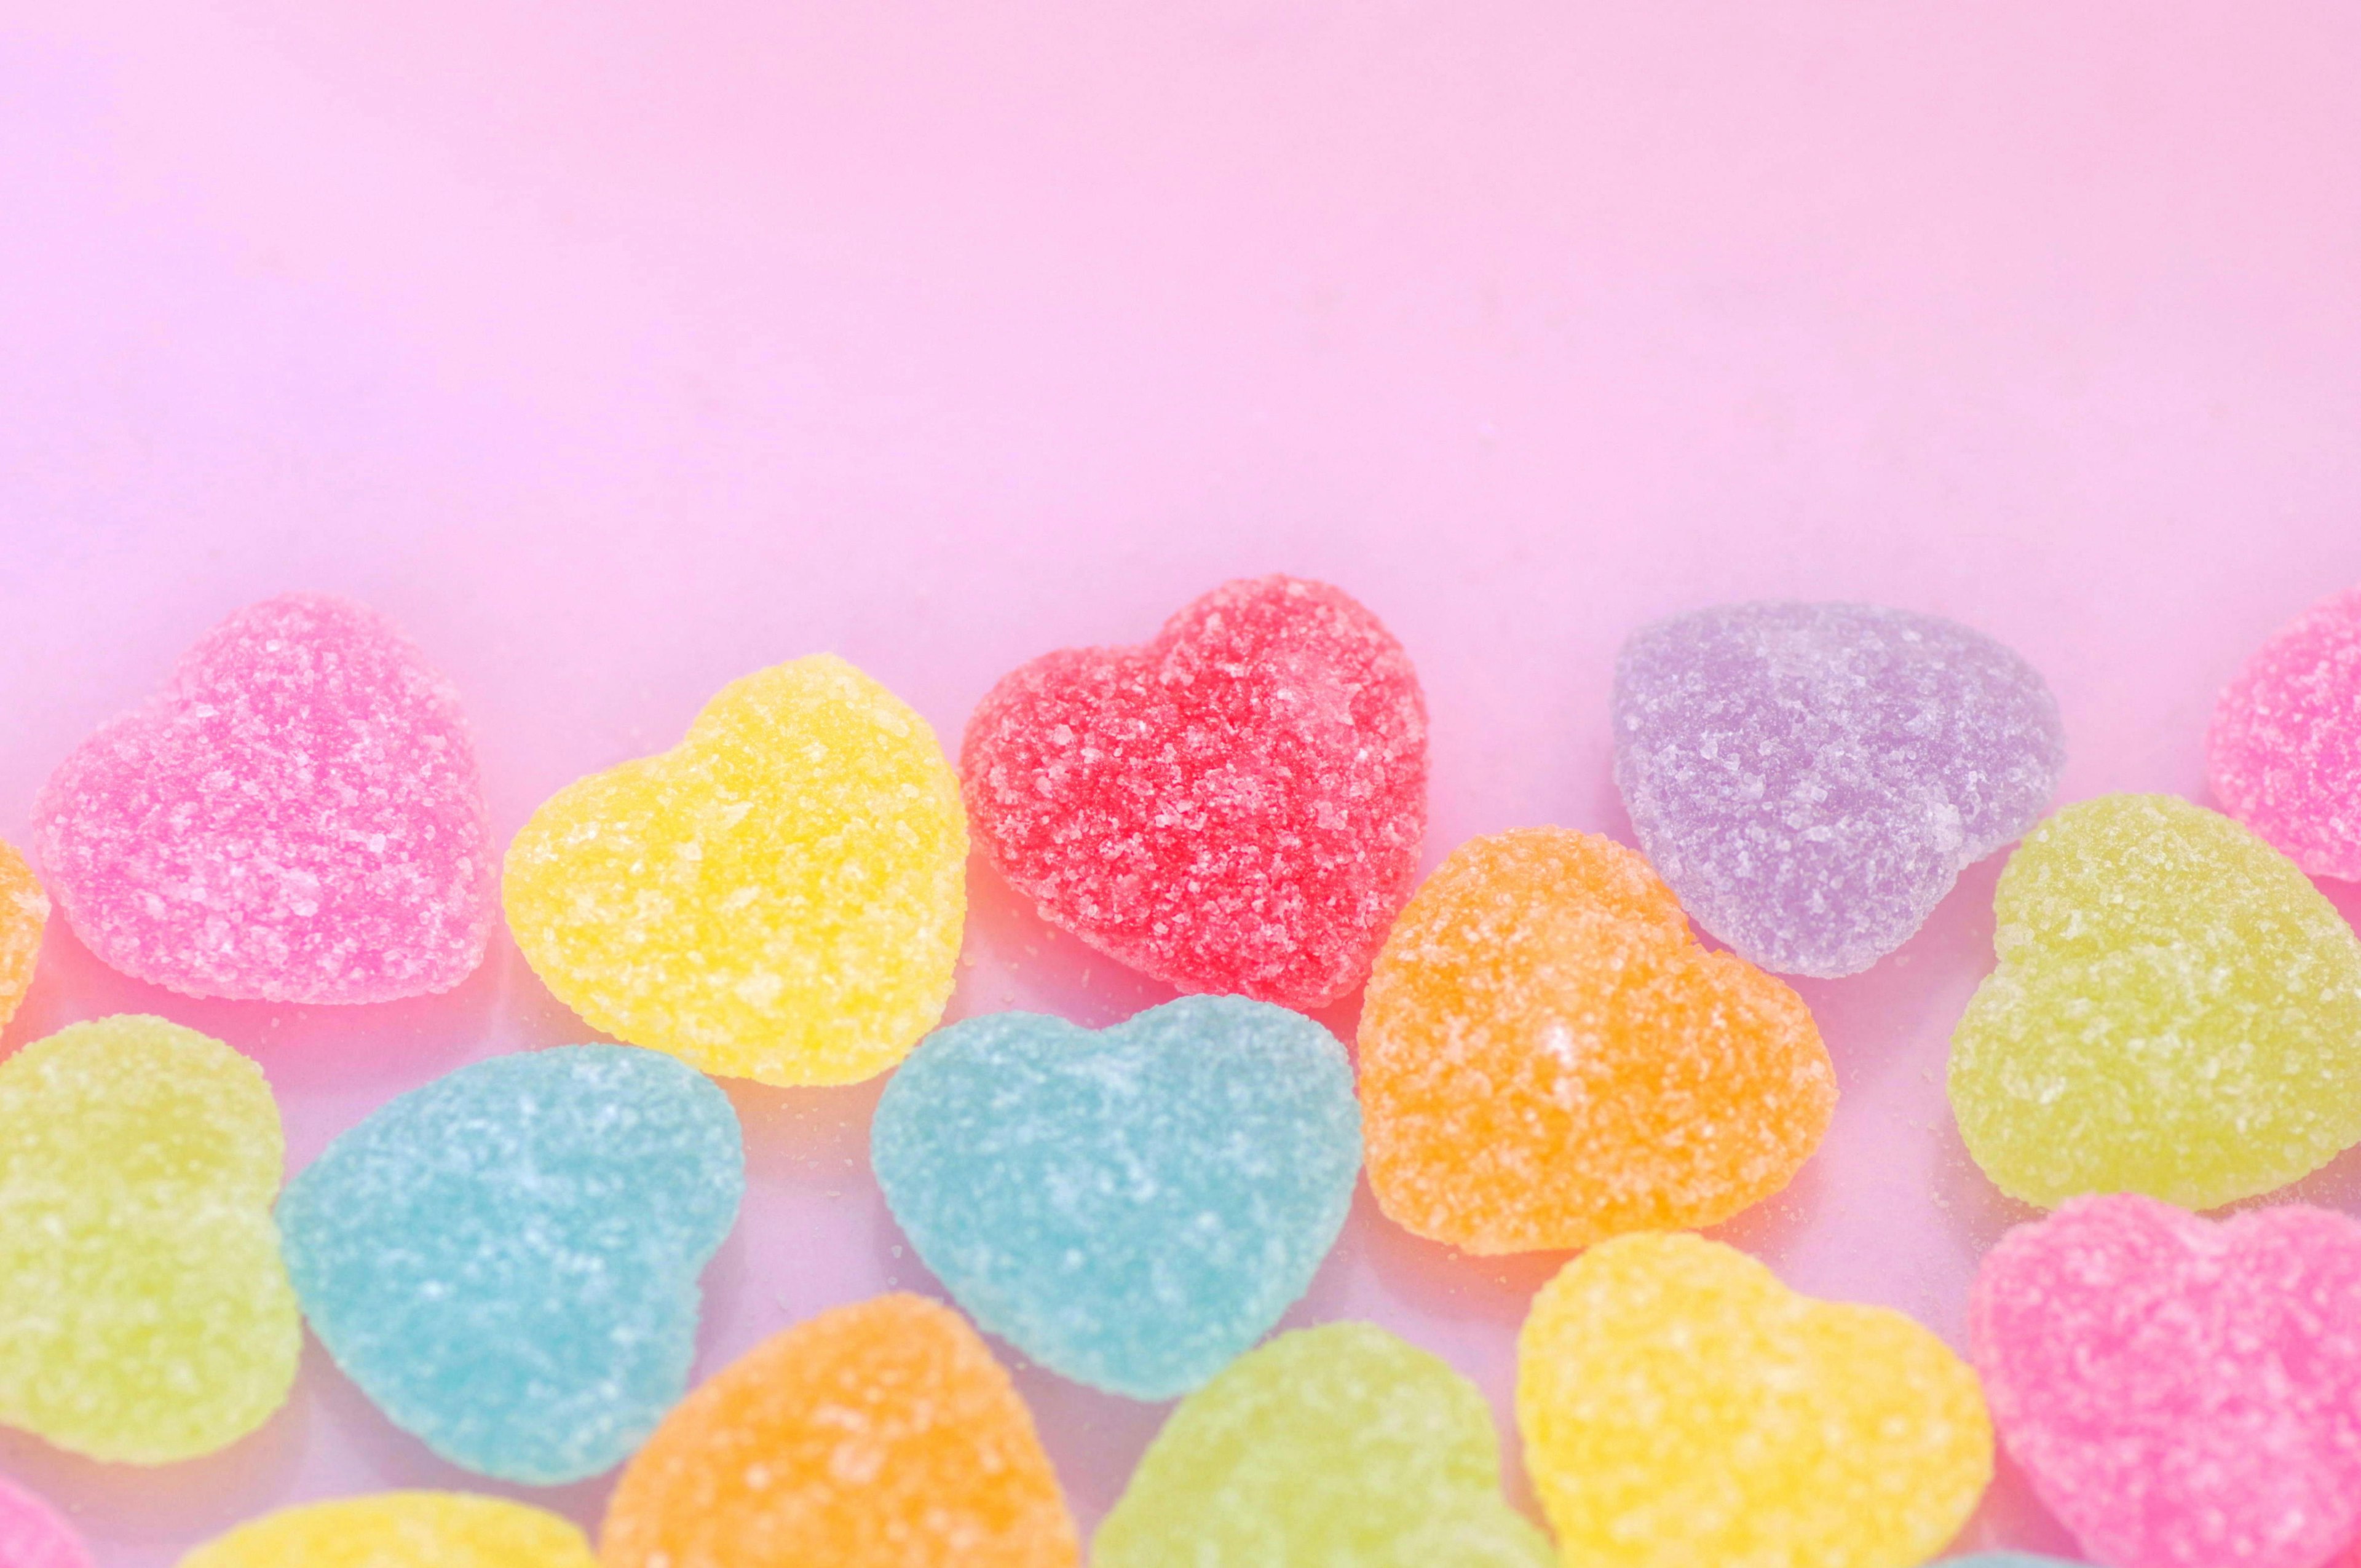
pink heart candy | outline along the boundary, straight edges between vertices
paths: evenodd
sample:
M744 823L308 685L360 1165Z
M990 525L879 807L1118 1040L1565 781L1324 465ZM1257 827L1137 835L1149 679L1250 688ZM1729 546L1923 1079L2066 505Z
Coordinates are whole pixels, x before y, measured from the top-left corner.
M43 1501L0 1478L0 1568L92 1568L91 1559L71 1529Z
M2044 1221L2012 1230L1982 1262L1971 1305L1974 1356L2001 1438L2047 1504L2096 1561L2114 1568L2319 1568L2361 1533L2361 1221L2299 1205L2256 1211L2216 1224L2142 1196L2075 1199Z
M2259 648L2222 696L2207 739L2212 785L2226 810L2312 874L2361 880L2361 587L2314 605Z
M495 914L496 858L477 762L451 686L408 641L372 610L332 597L295 593L245 608L205 634L181 659L167 689L142 709L104 725L66 758L48 783L38 806L35 847L57 906L91 951L119 970L192 996L304 1003L366 1003L448 990L480 963Z

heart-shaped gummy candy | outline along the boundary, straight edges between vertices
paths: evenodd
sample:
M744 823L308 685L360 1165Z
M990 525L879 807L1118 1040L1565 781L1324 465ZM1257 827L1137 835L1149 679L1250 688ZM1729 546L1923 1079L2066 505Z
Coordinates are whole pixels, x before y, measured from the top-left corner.
M1640 1234L1610 1241L1574 1259L1538 1295L1520 1335L1517 1409L1529 1469L1567 1563L1618 1568L1914 1568L1948 1542L1973 1511L1992 1475L1993 1433L1974 1374L1923 1327L1889 1310L1818 1302L1791 1292L1764 1266L1734 1249L1691 1235Z
M1412 883L1426 816L1426 724L1422 693L1407 654L1373 615L1337 588L1276 576L1229 583L1180 609L1146 646L1060 650L1011 672L983 697L966 729L961 769L977 838L997 869L1049 921L1127 965L1190 992L1236 993L1300 1009L1327 1004L1356 986Z
M696 1346L700 1271L734 1223L744 1183L739 1124L727 1097L703 1074L658 1052L585 1045L502 1057L474 1064L394 1100L338 1138L289 1186L277 1206L289 1271L311 1325L338 1364L391 1419L450 1461L499 1478L549 1486L596 1475L629 1455L686 1389Z
M2226 810L2312 874L2361 880L2361 587L2320 602L2269 640L2239 673L2220 698L2207 740L2212 784Z
M1237 997L1180 999L1095 1034L1051 1017L1015 1013L974 1017L936 1032L903 1065L881 1098L872 1130L872 1160L889 1205L922 1259L980 1324L1062 1375L1137 1398L1166 1398L1201 1384L1266 1332L1302 1293L1345 1222L1360 1161L1360 1121L1345 1053L1326 1029L1298 1014Z
M1674 618L1634 632L1619 656L1613 703L1615 774L1642 848L1697 923L1747 959L1775 971L1831 978L1861 970L1910 938L1968 866L2024 832L2047 810L2064 762L2063 731L2055 702L2039 675L2016 654L1983 634L1935 617L1873 606L1779 602L1718 607Z
M0 1062L0 1424L29 1430L59 1446L102 1460L155 1465L207 1454L254 1430L285 1400L296 1370L302 1330L269 1207L280 1186L283 1151L278 1111L259 1069L218 1041L155 1017L118 1016L70 1026Z
M2132 1191L2201 1209L2271 1190L2312 1170L2361 1137L2361 943L2336 910L2292 863L2234 821L2171 796L2117 795L2079 804L2046 821L2012 857L1995 894L1997 969L1979 986L1953 1036L1948 1089L1967 1148L1999 1188L2045 1207L2087 1192Z
M167 689L145 708L104 726L60 763L38 801L35 850L60 911L87 948L115 969L188 995L316 1003L372 1003L449 990L480 962L494 917L495 858L478 771L453 689L389 623L358 604L300 593L250 605L213 629L182 657Z
M595 1568L588 1543L577 1526L545 1510L503 1499L452 1493L395 1492L286 1508L237 1528L182 1558L179 1568Z
M673 750L576 781L543 804L510 846L502 890L510 926L526 959L549 989L591 1024L630 1043L671 1052L708 1072L785 1085L857 1082L895 1064L939 1018L951 992L964 913L967 840L957 781L926 722L882 685L840 658L818 654L746 675L714 696Z
M50 905L32 871L9 845L0 840L0 1028L8 1023L31 983Z
M1412 1232L1478 1253L1576 1247L1632 1230L1702 1226L1722 1221L1782 1188L1819 1143L1837 1101L1833 1068L1806 1007L1789 987L1729 954L1706 951L1691 940L1680 906L1637 853L1599 837L1540 828L1469 841L1423 883L1394 928L1371 976L1359 1026L1359 1069L1371 1183L1384 1212Z
M1350 1564L1354 1568L1552 1568L1557 1560L1542 1533L1508 1505L1501 1494L1499 1444L1488 1407L1479 1391L1442 1360L1367 1323L1335 1323L1284 1334L1246 1355L1179 1405L1147 1452L1092 1544L1094 1568L1270 1568L1281 1564Z
M2151 1200L2125 1194L2073 1201L2042 1222L2013 1229L1983 1260L1971 1301L1973 1349L2003 1440L2042 1498L2092 1555L2113 1568L2318 1568L2361 1531L2361 1222L2302 1206L2260 1210L2215 1224Z
M601 1568L1077 1568L1080 1554L1074 1527L1025 1406L986 1346L955 1312L918 1297L898 1293L832 1310L766 1340L691 1393L625 1469L609 1502L600 1544Z

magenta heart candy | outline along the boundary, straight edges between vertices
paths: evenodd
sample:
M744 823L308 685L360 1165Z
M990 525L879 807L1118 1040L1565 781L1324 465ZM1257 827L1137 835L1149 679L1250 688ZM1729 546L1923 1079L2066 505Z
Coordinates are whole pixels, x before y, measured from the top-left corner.
M2047 1504L2095 1560L2113 1568L2319 1568L2361 1532L2361 1221L2299 1205L2252 1212L2216 1224L2145 1197L2118 1195L2074 1200L2046 1220L2011 1231L1982 1262L1971 1303L1974 1355L2002 1440Z
M1358 985L1411 889L1426 818L1426 719L1417 676L1403 649L1367 609L1328 585L1275 576L1228 583L1183 608L1148 645L1059 651L1016 669L992 688L969 721L961 760L965 798L974 836L1002 874L1051 922L1123 962L1189 992L1235 993L1301 1010L1333 1002Z
M2314 875L2361 880L2361 587L2312 606L2258 649L2222 696L2207 740L2213 787L2228 812Z
M480 777L452 687L391 625L363 607L326 596L296 593L245 608L209 631L182 657L167 689L142 709L104 725L66 758L38 802L35 846L56 903L77 935L105 963L187 995L304 1003L365 1003L448 990L480 962L494 916L496 865Z

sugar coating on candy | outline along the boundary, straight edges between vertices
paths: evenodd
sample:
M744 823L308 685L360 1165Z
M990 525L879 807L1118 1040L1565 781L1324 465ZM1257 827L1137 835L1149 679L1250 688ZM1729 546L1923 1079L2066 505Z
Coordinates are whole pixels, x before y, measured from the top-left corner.
M939 1019L951 990L965 908L966 827L956 778L926 722L883 686L839 657L815 654L736 680L709 702L675 749L575 782L544 803L510 845L503 880L508 922L524 955L550 990L594 1025L632 1044L665 1050L708 1072L784 1085L857 1082L892 1066Z
M1185 607L1145 646L1060 650L1011 672L984 696L966 729L961 769L979 840L997 869L1048 920L1124 963L1188 992L1232 992L1299 1009L1325 1005L1356 987L1413 882L1426 817L1427 731L1422 695L1408 655L1374 615L1341 591L1320 583L1273 576L1227 583Z
M1537 1296L1519 1338L1517 1414L1528 1465L1566 1563L1631 1568L1913 1568L1950 1541L1975 1508L1992 1475L1993 1433L1974 1374L1929 1332L1898 1312L1819 1302L1791 1292L1764 1266L1734 1249L1691 1235L1641 1234L1611 1240L1571 1261Z
M0 840L0 1028L9 1022L31 983L50 905L31 869L10 845Z
M391 1102L338 1139L287 1188L277 1207L290 1275L311 1325L341 1367L392 1420L456 1464L504 1479L548 1486L594 1475L626 1458L687 1387L700 1308L699 1273L734 1223L744 1185L740 1124L727 1098L708 1078L669 1057L631 1047L582 1045L477 1062Z
M977 1321L1044 1365L1099 1387L1143 1398L1166 1398L1200 1385L1265 1333L1305 1289L1345 1222L1360 1165L1360 1117L1345 1053L1325 1028L1296 1013L1237 997L1191 997L1157 1007L1096 1034L1045 1015L1014 1013L974 1017L936 1032L902 1065L880 1099L871 1133L872 1161L891 1210L924 1261Z
M78 937L106 964L190 996L320 1003L370 1003L448 990L479 964L493 923L495 856L478 765L454 689L392 626L367 608L325 595L291 594L245 608L212 630L182 657L165 690L142 709L104 725L62 762L38 800L35 850L60 909Z
M1284 1334L1247 1354L1180 1404L1149 1447L1093 1542L1093 1568L1274 1568L1282 1564L1333 1564L1356 1568L1553 1568L1557 1560L1545 1537L1502 1497L1499 1445L1489 1408L1479 1391L1442 1360L1370 1324L1335 1323Z
M926 1299L897 1293L836 1309L769 1338L690 1394L627 1466L609 1501L599 1545L603 1568L1075 1568L1080 1559L1075 1530L1027 1409L991 1352L958 1315Z
M2312 874L2361 880L2361 587L2323 600L2271 638L2246 663L2220 697L2208 738L2211 781L2225 809Z
M2135 1191L2199 1209L2274 1190L2311 1171L2361 1138L2361 944L2335 909L2291 862L2233 820L2171 796L2116 795L2078 804L2045 822L2012 857L1995 894L1997 969L1979 987L1952 1037L1949 1092L1968 1150L2003 1191L2044 1207L2089 1191Z
M2318 1568L2361 1532L2361 1221L2298 1205L2246 1212L2216 1225L2147 1198L2122 1194L2073 1201L2042 1222L2013 1230L1983 1259L1971 1301L1971 1337L1994 1417L2010 1454L2085 1551L2112 1568Z
M182 1557L179 1568L593 1568L594 1559L583 1532L571 1522L537 1508L497 1498L449 1493L396 1492L280 1509L223 1536Z
M1412 1232L1481 1254L1583 1246L1629 1231L1715 1224L1782 1189L1820 1142L1838 1098L1832 1065L1807 1008L1790 988L1735 957L1697 947L1671 893L1635 852L1599 837L1544 827L1463 844L1423 884L1390 934L1367 986L1359 1027L1359 1075L1371 1185L1385 1212Z
M269 1207L280 1186L283 1148L278 1111L259 1069L220 1042L155 1017L120 1016L70 1026L0 1062L0 1422L98 1460L159 1464L214 1452L255 1429L285 1400L296 1369L302 1332Z
M43 1501L0 1478L0 1568L93 1568L91 1560L72 1529Z
M2082 1566L2059 1558L2012 1552L2000 1552L1942 1559L1931 1568L2082 1568Z
M1619 657L1613 701L1615 774L1641 846L1697 923L1746 959L1778 972L1835 978L1866 969L1916 933L1965 868L2027 830L2049 806L2064 762L2063 729L2054 697L2024 659L1986 635L1936 617L1870 605L1771 602L1719 607L1674 618L1635 632Z

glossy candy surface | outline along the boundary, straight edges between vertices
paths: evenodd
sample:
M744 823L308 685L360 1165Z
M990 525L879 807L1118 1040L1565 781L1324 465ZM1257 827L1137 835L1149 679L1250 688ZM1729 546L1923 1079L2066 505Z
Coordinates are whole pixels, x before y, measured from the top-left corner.
M1422 694L1406 652L1371 612L1329 585L1276 576L1228 583L1186 606L1145 646L1060 650L1011 672L984 696L966 728L961 772L979 842L1004 876L1051 922L1126 964L1189 992L1236 993L1300 1009L1333 1003L1359 984L1388 927L1411 889L1426 818L1427 734Z
M255 1429L285 1400L296 1369L302 1332L269 1210L280 1182L283 1151L278 1111L259 1069L222 1043L156 1017L117 1016L69 1026L0 1063L0 1424L26 1429L63 1448L101 1460L155 1465L210 1453Z
M710 1073L784 1085L857 1082L890 1067L939 1021L952 987L965 906L966 828L955 777L925 721L878 683L834 655L811 655L735 681L706 705L678 747L573 783L543 804L509 848L502 890L510 926L531 965L554 992L594 1025L630 1043L667 1051Z
M1636 853L1602 837L1532 828L1463 844L1423 884L1390 935L1367 990L1359 1028L1359 1074L1371 1184L1386 1213L1415 1233L1481 1254L1582 1246L1627 1231L1711 1225L1780 1190L1814 1150L1829 1124L1837 1095L1833 1068L1806 1007L1789 987L1733 956L1697 946L1673 894Z
M990 1014L939 1030L902 1067L881 1097L871 1134L872 1160L890 1207L921 1257L978 1322L1051 1369L1117 1393L1162 1399L1198 1386L1253 1343L1301 1295L1345 1222L1360 1164L1360 1119L1345 1050L1320 1024L1270 1004L1230 997L1192 997L1168 1003L1095 1034L1038 1014Z
M599 1551L604 1568L1075 1568L1080 1556L1073 1525L1027 1409L986 1346L955 1312L922 1298L898 1293L835 1309L767 1339L689 1394L626 1467L609 1504Z
M445 1458L485 1475L546 1486L594 1475L627 1457L687 1387L701 1302L697 1276L734 1223L745 1180L739 1124L727 1097L705 1076L661 1053L606 1045L560 1047L482 1060L398 1098L339 1137L287 1188L277 1207L290 1273L309 1322L340 1366L393 1420Z
M1836 978L1866 969L1915 934L1966 867L2027 830L2049 806L2065 759L2058 706L2039 674L2017 654L1984 634L1937 617L1867 604L1765 602L1708 608L1644 627L1627 641L1617 663L1613 707L1616 776L1641 846L1697 922L1746 959L1777 972Z
M2333 904L2288 860L2233 820L2172 796L2116 795L2080 803L2045 822L2012 857L1994 895L1996 968L1979 987L1953 1034L1949 1092L1967 1149L2003 1191L2046 1207L2088 1192L2135 1191L2192 1208L2208 1208L2283 1187L2361 1139L2361 943Z
M357 603L320 594L291 594L246 607L206 633L181 659L165 690L144 707L102 727L58 766L37 802L34 850L60 909L83 944L115 970L188 995L313 1003L368 1003L449 990L480 963L495 916L496 855L478 764L454 689L388 621Z
M1789 1291L1766 1267L1733 1249L1693 1235L1640 1234L1608 1242L1572 1260L1538 1295L1520 1336L1517 1410L1529 1470L1553 1525L1563 1562L1579 1568L1914 1568L1950 1541L1975 1508L1993 1473L1993 1434L1974 1373L1924 1328L1889 1310L1818 1302Z
M2048 1506L2094 1559L2114 1568L2317 1568L2361 1534L2361 1220L2300 1205L2251 1211L2215 1224L2144 1197L2116 1195L2072 1201L2045 1221L2011 1230L1982 1261L1971 1306L1973 1350L2003 1440Z
M1331 1323L1282 1335L1243 1357L1178 1406L1151 1445L1093 1542L1093 1568L1268 1568L1277 1564L1348 1565L1352 1568L1553 1568L1557 1561L1545 1537L1501 1496L1499 1451L1489 1409L1478 1390L1442 1360L1367 1323Z

